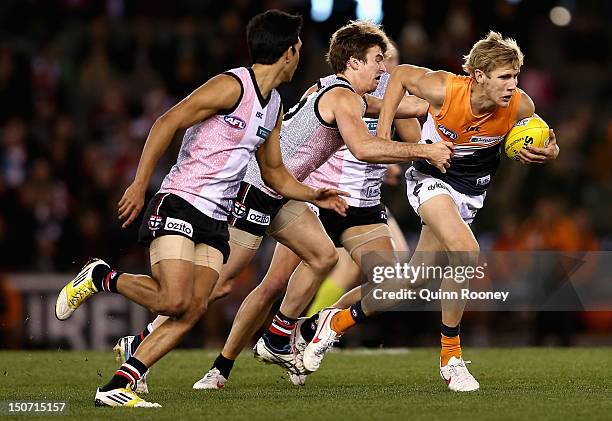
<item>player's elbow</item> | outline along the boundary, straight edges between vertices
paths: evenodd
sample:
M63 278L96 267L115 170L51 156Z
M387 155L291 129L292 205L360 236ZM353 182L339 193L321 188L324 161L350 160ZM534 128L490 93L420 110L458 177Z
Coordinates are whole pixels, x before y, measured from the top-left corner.
M269 187L276 191L280 193L281 188L280 177L278 177L278 172L273 169L269 168L261 168L261 174L263 182Z
M354 154L354 156L359 160L365 162L372 163L376 163L375 156L370 153L366 150L361 150Z
M262 166L260 166L260 171L262 179L266 185L270 186L271 187L275 180L272 172Z
M349 149L351 152L358 160L366 162L371 162L374 160L375 156L372 149L365 145L359 144Z
M153 125L153 128L160 128L158 129L164 128L173 131L175 131L183 128L179 118L173 110L169 110L157 118Z

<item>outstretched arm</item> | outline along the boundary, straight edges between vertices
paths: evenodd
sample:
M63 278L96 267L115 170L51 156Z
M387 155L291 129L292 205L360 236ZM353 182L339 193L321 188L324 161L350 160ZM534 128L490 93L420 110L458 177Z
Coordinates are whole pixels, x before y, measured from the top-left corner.
M276 125L266 140L256 152L256 156L260 169L263 181L268 186L286 198L301 201L311 202L320 207L331 209L343 216L346 216L347 202L338 195L348 195L348 193L333 189L320 189L316 190L298 181L287 169L282 160L280 145L280 133L282 121L282 111Z
M395 118L405 119L409 118L425 116L429 107L429 103L422 99L413 95L405 95L400 101L395 114ZM365 116L374 118L378 118L382 108L383 100L370 94L366 94L365 98L368 105L366 111Z
M446 77L450 74L443 71L432 71L426 68L409 65L399 65L392 71L384 97L379 118L378 131L378 135L386 138L390 137L391 125L400 104L407 90L412 94L422 99L431 105L437 112L444 102Z
M450 159L453 146L450 142L440 142L430 145L394 142L383 138L371 136L361 117L361 98L352 92L338 89L327 94L334 94L333 98L328 99L329 103L334 103L333 111L336 123L347 146L353 155L359 160L376 163L397 163L417 159L427 159L441 171L445 172Z
M215 114L221 110L232 108L241 96L241 86L236 79L228 75L218 75L209 80L157 119L150 130L141 155L134 181L126 190L118 205L118 217L123 221L122 228L127 227L138 215L144 204L144 196L154 169L159 159L167 149L173 137L178 130L186 128Z

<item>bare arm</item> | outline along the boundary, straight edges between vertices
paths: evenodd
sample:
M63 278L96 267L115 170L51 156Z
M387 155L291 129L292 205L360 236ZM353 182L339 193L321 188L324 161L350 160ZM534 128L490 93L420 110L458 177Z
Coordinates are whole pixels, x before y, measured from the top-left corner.
M426 68L409 65L399 65L392 71L384 97L379 118L378 130L378 134L384 137L389 137L391 129L391 124L398 108L407 90L412 94L424 100L432 106L437 114L443 103L445 95L445 83L449 73L442 71L432 71Z
M314 200L314 189L311 188L297 181L293 175L288 171L283 162L280 147L280 132L282 120L282 111L275 127L271 132L269 136L256 152L256 156L264 183L284 197L291 199L310 202Z
M397 163L417 159L429 159L436 167L445 172L445 166L450 159L453 144L446 142L438 142L432 145L398 143L370 135L361 117L361 98L352 92L344 89L337 89L328 93L327 104L333 104L333 114L341 134L347 146L356 158L363 161L377 163Z
M521 95L516 117L515 120L517 121L533 116L535 112L535 105L530 97L523 91L519 89Z
M344 216L348 206L345 201L338 196L340 194L346 195L348 194L334 189L320 189L316 190L298 181L287 169L282 160L280 145L280 133L282 121L282 111L276 125L266 140L256 152L256 156L264 183L284 197L295 200L311 202L318 206L334 210Z
M394 125L396 133L403 142L416 143L420 140L421 136L421 127L419 121L415 118L411 118L407 119L394 119Z
M168 147L177 130L184 129L215 114L221 110L233 107L240 97L241 91L241 86L232 76L224 75L218 75L209 80L157 119L150 130L141 155L134 181L126 190L118 205L118 217L124 221L122 227L127 227L138 215L144 204L144 196L154 169L158 161Z
M426 101L413 95L405 95L401 100L398 106L395 114L395 118L401 118L403 119L415 117L420 117L426 115L429 105ZM365 97L368 105L366 111L365 116L375 118L379 117L382 107L383 100L372 95L366 94Z

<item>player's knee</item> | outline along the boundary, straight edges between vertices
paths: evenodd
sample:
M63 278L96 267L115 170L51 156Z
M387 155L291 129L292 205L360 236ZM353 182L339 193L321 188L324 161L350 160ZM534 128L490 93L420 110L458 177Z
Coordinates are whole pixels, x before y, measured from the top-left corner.
M264 302L273 302L280 298L285 291L287 286L288 280L284 279L269 277L256 288L259 288Z
M166 316L173 317L180 317L188 311L189 307L189 300L185 297L178 295L165 294L160 297L158 309L154 310L159 314Z
M322 276L327 275L334 267L338 261L339 257L338 253L335 248L330 248L310 259L306 262L311 268L314 272Z
M445 246L448 252L456 252L479 253L480 249L478 242L472 238L452 238L445 242Z
M458 265L463 265L465 266L477 264L480 249L478 242L474 239L465 239L457 238L448 242L446 246L450 264Z

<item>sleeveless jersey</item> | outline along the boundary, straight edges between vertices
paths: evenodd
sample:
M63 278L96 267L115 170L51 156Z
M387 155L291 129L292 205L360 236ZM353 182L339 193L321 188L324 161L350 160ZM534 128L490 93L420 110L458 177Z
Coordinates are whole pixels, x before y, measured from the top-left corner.
M344 144L330 159L306 178L304 183L314 188L336 188L350 193L350 197L343 197L349 205L355 207L369 207L379 205L381 197L381 185L383 177L388 165L367 163L356 158ZM382 73L377 88L371 95L382 99L386 90L390 73ZM364 120L371 134L376 135L378 119L365 117ZM335 77L332 75L319 80L319 87L327 86Z
M349 89L354 92L350 84L346 79L334 75L329 84L304 98L284 115L281 131L280 143L282 159L287 169L298 181L302 181L316 169L328 160L344 143L337 125L325 122L318 112L318 102L322 95L332 89ZM264 184L257 161L254 156L249 163L244 181L256 187L272 197L278 198L282 197ZM365 102L362 107L362 116L366 108Z
M443 174L424 160L416 161L413 165L419 171L445 181L460 193L475 196L484 193L488 187L500 161L500 149L505 136L515 123L521 95L518 89L514 92L508 107L496 107L494 111L478 116L474 115L471 108L470 93L473 79L468 76L451 75L447 78L445 100L439 114L434 116L430 110L426 121L422 129L421 143L433 143L443 139L455 143L455 150L446 174Z
M263 98L251 68L237 68L224 73L237 79L241 85L241 95L234 109L226 110L190 127L185 133L176 164L171 169L163 181L159 193L172 193L184 199L206 215L217 220L226 220L231 210L231 201L236 195L246 171L247 164L260 144L266 139L276 124L280 110L281 102L279 93L273 89L267 99Z

